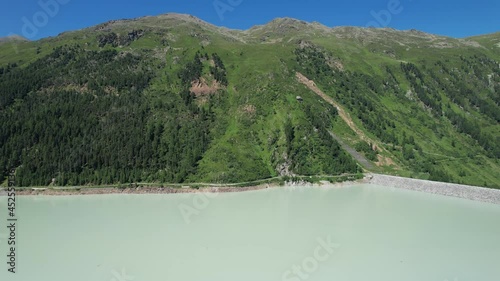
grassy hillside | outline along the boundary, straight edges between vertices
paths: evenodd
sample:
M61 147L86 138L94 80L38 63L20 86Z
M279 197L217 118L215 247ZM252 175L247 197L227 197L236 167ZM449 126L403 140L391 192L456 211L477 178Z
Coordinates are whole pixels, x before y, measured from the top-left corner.
M17 41L0 43L0 177L5 178L10 167L15 167L20 185L87 185L136 182L180 183L185 182L241 182L286 175L334 175L360 172L364 168L376 172L500 188L500 109L500 33L464 39L445 38L419 32L347 27L335 28L284 18L242 32L220 28L186 15L169 14L161 16L111 22L33 42Z

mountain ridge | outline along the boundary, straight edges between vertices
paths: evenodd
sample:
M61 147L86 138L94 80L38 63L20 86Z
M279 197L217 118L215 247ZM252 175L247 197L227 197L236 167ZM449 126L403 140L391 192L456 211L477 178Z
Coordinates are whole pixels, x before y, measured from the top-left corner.
M30 40L22 36L14 34L15 35L11 35L4 37L0 37L0 44L4 43L21 42L29 42Z
M248 181L279 176L302 176L350 174L366 171L429 179L494 187L500 187L500 180L497 176L500 166L500 109L500 50L497 46L500 33L482 36L473 41L436 36L415 31L346 27L329 28L320 24L283 18L243 31L218 27L188 15L170 14L114 21L32 42L0 45L0 121L5 125L0 128L0 178L5 177L11 167L16 168L21 185L94 185L139 182L175 183L204 182L223 183Z
M335 26L329 27L319 22L315 21L310 22L303 20L287 17L279 17L263 24L257 24L246 29L237 29L220 26L210 23L192 15L179 13L167 13L154 16L149 15L135 18L128 18L112 20L80 29L66 31L61 33L58 35L86 30L99 28L99 26L116 24L131 23L145 21L152 19L162 19L179 20L188 23L195 23L214 28L227 30L233 32L250 33L251 31L273 26L277 24L284 25L295 25L299 24L305 26L331 31L349 29L359 31L357 32L375 30L397 32L401 34L408 33L419 34L424 37L443 38L461 40L469 40L477 37L494 36L499 36L500 31L486 34L481 34L460 38L449 36L430 33L414 29L404 30L400 30L389 27L373 28L375 27L347 26ZM34 41L58 37L56 36L48 36ZM3 38L9 38L8 37L0 37L0 41Z

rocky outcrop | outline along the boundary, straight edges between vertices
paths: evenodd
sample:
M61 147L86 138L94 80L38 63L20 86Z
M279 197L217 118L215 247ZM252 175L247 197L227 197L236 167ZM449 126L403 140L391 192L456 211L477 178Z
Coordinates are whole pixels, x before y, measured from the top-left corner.
M133 30L124 35L118 33L112 32L107 33L97 36L98 43L101 48L107 46L105 45L110 45L114 47L131 45L129 44L139 39L145 34L145 31L141 29L142 30Z

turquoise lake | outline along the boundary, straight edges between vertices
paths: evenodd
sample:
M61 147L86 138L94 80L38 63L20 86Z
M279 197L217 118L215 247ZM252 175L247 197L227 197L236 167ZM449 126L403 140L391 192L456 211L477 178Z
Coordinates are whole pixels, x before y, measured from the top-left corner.
M500 281L500 205L496 205L373 185L359 185L345 188L289 187L239 193L209 194L135 195L108 195L45 197L17 197L16 274L7 272L7 197L0 197L0 281L154 281L158 280L189 281L335 281Z

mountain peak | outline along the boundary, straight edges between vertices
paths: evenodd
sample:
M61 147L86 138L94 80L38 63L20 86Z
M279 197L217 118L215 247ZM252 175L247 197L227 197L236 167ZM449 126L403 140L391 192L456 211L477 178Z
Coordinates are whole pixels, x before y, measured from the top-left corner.
M287 17L283 17L281 18L277 18L273 19L270 23L267 24L295 24L308 25L309 23L305 21L296 19L294 18Z
M163 14L152 16L147 16L131 19L127 19L113 20L91 27L91 29L98 31L107 30L111 30L115 28L123 27L152 28L158 28L173 27L188 24L193 24L201 26L208 28L217 28L217 27L194 16L186 14L172 13Z
M195 16L189 14L175 13L164 13L166 14L162 14L155 17L160 18L165 18L173 20L177 20L184 21L201 23L210 24L206 22Z
M15 42L25 42L30 41L30 40L22 36L15 34L4 37L0 37L0 43Z
M277 18L263 25L259 25L252 27L245 32L247 33L260 38L267 37L273 37L277 36L280 37L289 35L291 36L301 34L309 34L318 31L327 32L331 29L317 22L312 23L305 21L292 18L285 17L283 18Z

